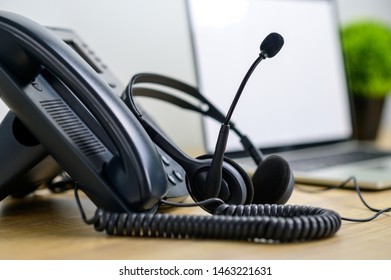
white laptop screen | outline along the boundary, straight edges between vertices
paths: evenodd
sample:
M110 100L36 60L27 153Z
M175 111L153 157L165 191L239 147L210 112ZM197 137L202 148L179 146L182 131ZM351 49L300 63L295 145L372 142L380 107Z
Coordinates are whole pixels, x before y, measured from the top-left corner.
M337 17L333 1L326 0L189 0L187 5L192 37L199 89L223 112L227 112L239 85L247 70L259 54L259 47L263 39L271 32L279 32L284 38L285 44L277 56L262 61L251 77L234 112L232 119L239 128L252 139L255 144L261 148L293 146L347 139L351 137L352 131L350 109L340 41ZM220 125L213 120L205 119L205 142L207 151L213 151ZM231 132L227 150L234 151L242 149L239 140Z

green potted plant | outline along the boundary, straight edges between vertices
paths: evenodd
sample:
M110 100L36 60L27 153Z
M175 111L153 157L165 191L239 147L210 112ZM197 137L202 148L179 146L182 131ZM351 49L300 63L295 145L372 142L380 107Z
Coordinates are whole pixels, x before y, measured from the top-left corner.
M350 23L342 27L341 35L346 65L346 71L353 102L357 132L356 130L356 135L357 139L372 140L376 138L383 109L384 101L387 95L391 93L391 27L379 21L365 20Z

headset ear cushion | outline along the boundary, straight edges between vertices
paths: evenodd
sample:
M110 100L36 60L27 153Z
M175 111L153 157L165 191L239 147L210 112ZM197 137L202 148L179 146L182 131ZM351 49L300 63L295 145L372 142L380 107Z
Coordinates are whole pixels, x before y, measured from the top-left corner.
M245 182L247 191L247 196L245 202L245 204L250 204L253 202L254 194L254 189L252 181L245 170L237 163L233 160L229 158L225 157L224 160L234 167L240 174Z
M287 161L281 157L276 155L273 155L268 157L259 165L252 178L252 182L254 186L254 195L253 204L283 204L287 202L290 197L294 187L294 179L293 174Z
M230 158L224 157L224 161L231 165L232 167L236 169L241 176L246 186L246 191L247 193L244 204L248 204L252 203L254 195L254 189L253 184L250 178L247 173L240 165ZM197 159L202 159L211 158L214 156L209 154L206 154L201 156L197 157Z

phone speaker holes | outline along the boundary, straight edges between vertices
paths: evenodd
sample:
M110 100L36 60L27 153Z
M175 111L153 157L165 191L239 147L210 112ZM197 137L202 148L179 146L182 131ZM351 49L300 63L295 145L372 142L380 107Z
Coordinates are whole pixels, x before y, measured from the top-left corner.
M49 100L41 101L40 103L42 106L50 115L62 129L72 140L86 156L89 156L108 151L99 140L95 137L84 123L63 100L58 99L56 100Z

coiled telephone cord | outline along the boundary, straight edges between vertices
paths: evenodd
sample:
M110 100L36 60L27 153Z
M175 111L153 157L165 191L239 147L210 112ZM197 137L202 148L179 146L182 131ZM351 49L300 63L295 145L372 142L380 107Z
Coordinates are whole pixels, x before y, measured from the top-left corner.
M315 207L288 205L232 205L222 204L217 207L213 215L175 215L158 213L154 214L148 213L114 213L98 208L92 218L88 219L82 207L76 186L75 191L75 197L84 222L90 225L94 225L95 230L101 232L105 231L108 235L148 237L177 238L217 239L232 240L241 240L265 242L290 242L312 240L324 238L334 235L339 229L341 225L341 217L334 211Z

